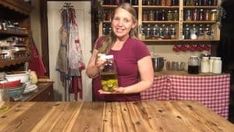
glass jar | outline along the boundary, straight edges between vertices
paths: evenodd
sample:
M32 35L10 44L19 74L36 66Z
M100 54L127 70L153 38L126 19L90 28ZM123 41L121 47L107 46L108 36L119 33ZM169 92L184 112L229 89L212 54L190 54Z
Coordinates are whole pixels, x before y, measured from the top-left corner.
M199 73L200 61L199 57L197 56L190 56L189 60L188 61L188 73L191 74L198 74Z
M210 17L210 21L216 21L217 19L217 11L218 10L215 9L211 10Z
M173 19L173 15L171 10L169 10L167 14L167 19L168 21L172 21Z
M213 62L213 66L212 70L214 70L211 72L218 74L222 73L222 64L221 57L215 57Z
M155 11L151 10L149 12L149 21L154 21L155 17L154 19L154 12Z
M208 73L209 71L209 57L202 57L201 64L201 72L204 73Z
M100 74L101 76L101 80L102 90L105 91L111 92L116 88L118 87L118 82L117 75L116 64L115 66L113 55L107 55L105 56L106 62L103 69Z

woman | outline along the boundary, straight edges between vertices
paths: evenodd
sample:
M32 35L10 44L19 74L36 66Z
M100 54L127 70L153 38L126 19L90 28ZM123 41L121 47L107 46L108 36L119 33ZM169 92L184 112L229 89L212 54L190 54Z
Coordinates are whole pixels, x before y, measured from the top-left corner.
M133 101L140 100L140 92L144 91L152 86L154 74L153 69L151 58L149 51L144 43L139 40L135 37L136 33L137 23L137 15L135 9L128 3L123 3L116 8L112 17L111 22L112 31L110 35L104 36L97 39L93 52L88 64L86 72L89 77L93 79L93 101ZM116 90L112 93L101 91L101 84L99 72L102 68L105 61L97 59L98 52L99 53L113 54L118 71L117 72L119 87L114 89Z

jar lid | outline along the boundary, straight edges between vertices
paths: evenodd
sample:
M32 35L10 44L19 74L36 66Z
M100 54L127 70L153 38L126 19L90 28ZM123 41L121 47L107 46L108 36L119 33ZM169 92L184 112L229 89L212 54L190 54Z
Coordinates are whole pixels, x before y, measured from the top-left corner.
M112 59L113 57L113 55L106 55L106 57L104 58L108 59Z
M209 57L202 57L202 60L209 60Z

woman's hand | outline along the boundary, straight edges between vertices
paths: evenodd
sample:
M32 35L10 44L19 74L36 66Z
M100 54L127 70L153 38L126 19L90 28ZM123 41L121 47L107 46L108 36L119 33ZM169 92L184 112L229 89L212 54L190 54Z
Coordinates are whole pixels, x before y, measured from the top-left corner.
M104 66L104 65L106 62L107 61L99 58L98 58L95 65L96 65L96 66L99 70L99 71L103 70Z
M119 88L114 88L114 90L110 92L108 91L103 91L101 88L98 92L101 94L125 94L125 88L121 87L117 87Z

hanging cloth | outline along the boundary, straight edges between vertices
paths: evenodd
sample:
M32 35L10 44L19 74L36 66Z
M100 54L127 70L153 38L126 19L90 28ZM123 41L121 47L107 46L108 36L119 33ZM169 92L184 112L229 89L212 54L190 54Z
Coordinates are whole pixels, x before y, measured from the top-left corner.
M67 9L69 10L70 15L70 22L69 39L68 56L70 72L70 75L73 76L79 76L80 74L80 70L84 69L84 67L82 51L79 37L78 26L76 22L75 9L71 8Z
M39 53L37 48L36 47L35 43L34 42L33 37L31 40L32 43L30 49L31 47L31 54L29 62L29 69L36 72L37 76L45 76L46 70L45 66L42 60L42 58Z
M85 67L83 60L83 58L81 46L79 37L78 26L77 21L76 23L75 9L70 6L69 7L65 6L66 7L62 9L61 15L62 21L62 25L60 29L60 46L57 59L56 70L60 72L60 78L65 88L65 101L69 100L70 94L70 93L74 93L75 97L75 100L78 100L78 93L80 93L80 99L82 96L82 87L81 76L81 72Z

